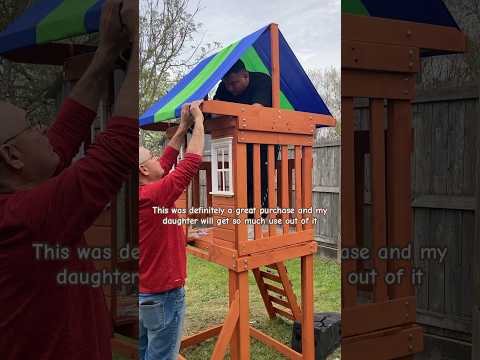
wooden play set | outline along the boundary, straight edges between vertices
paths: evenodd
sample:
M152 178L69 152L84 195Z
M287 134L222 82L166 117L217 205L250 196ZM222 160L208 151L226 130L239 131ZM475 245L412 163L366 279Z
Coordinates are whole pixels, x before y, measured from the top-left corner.
M421 56L445 53L460 53L465 51L465 36L458 28L441 1L435 1L442 11L437 17L446 18L442 25L435 25L419 19L405 20L406 8L416 5L411 1L391 3L389 15L382 13L383 6L369 0L361 1L343 1L342 34L342 161L341 187L342 245L343 249L368 248L372 254L370 261L363 261L352 257L342 260L342 358L348 360L413 359L415 354L423 351L423 329L416 324L416 299L411 277L414 270L410 259L381 259L375 255L380 248L406 248L411 244L412 236L411 183L412 123L412 110L411 103L415 95L415 78L420 69ZM368 153L370 157L371 170L372 206L371 213L372 239L365 239L363 230L365 218L363 205L364 201L365 157ZM357 131L354 105L358 98L369 98L370 131ZM377 281L373 284L356 284L349 281L350 273L366 274L373 269L377 271ZM397 273L405 270L401 280L388 286L383 279L386 273ZM391 16L402 13L403 20Z
M213 224L206 228L186 227L189 241L188 253L227 268L229 279L229 310L224 323L184 339L181 344L182 349L196 345L212 337L219 336L210 359L223 359L229 344L231 359L250 359L250 337L255 338L291 359L314 359L313 290L313 257L317 250L312 231L312 213L270 214L265 219L266 224L260 224L262 218L258 210L249 220L246 213L236 214L236 209L247 209L247 191L253 191L253 206L257 209L262 208L261 178L268 177L268 209L312 209L312 151L314 130L318 125L335 126L333 116L280 109L280 82L279 33L277 24L272 23L269 27L273 107L262 107L218 101L205 101L202 106L203 114L216 114L205 122L206 132L211 135L211 162L204 162L202 168L206 173L207 194L205 208L224 209L225 215L213 215ZM253 272L269 316L273 318L277 315L302 322L302 354L296 351L251 326L249 319L249 292L248 275L249 269ZM176 204L177 208L186 208L188 217L204 218L204 215L189 215L189 210L200 206L200 181L198 175L192 182L190 190L186 191ZM283 261L301 257L301 307L299 307ZM253 189L247 189L247 146L253 146ZM171 123L158 123L144 127L148 129L165 130L171 135ZM261 154L262 146L268 151L267 173L262 173ZM280 145L280 161L275 158L275 145ZM277 219L282 219L281 225L272 223ZM289 160L289 145L294 155ZM291 190L294 181L294 197Z
M60 104L85 71L92 60L96 47L56 41L68 39L73 36L97 31L102 0L83 9L71 7L71 11L67 11L67 7L63 7L64 21L72 23L82 18L87 25L86 29L71 29L67 26L50 32L46 31L43 40L39 41L39 24L43 21L44 30L51 25L49 18L55 11L50 0L38 2L19 17L0 35L2 45L0 55L14 62L41 65L57 65L63 68L63 86L58 96L58 104ZM138 247L136 191L138 179L134 171L135 176L131 176L119 193L111 202L85 235L89 247L109 247L112 251L112 259L108 261L95 261L97 271L137 272L138 264L137 260L121 260L118 256L119 249L127 246L131 248ZM126 286L104 285L103 289L111 316L113 332L112 337L113 352L132 359L138 356L138 347L134 340L138 335L138 310L136 289ZM92 126L89 136L85 140L76 158L82 157L94 140L97 133L106 127L118 88L125 73L120 64L110 76L108 90L101 103L97 118ZM37 37L25 35L36 31ZM126 337L130 337L133 341L128 341ZM39 13L44 15L40 20ZM57 6L64 5L57 2Z

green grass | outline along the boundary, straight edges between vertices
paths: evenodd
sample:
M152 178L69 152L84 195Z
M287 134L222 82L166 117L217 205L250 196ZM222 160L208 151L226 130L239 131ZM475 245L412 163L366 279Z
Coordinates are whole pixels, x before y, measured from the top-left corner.
M223 322L228 308L228 274L225 268L189 255L188 272L188 279L186 288L187 294L187 312L185 322L185 336L191 335ZM335 311L340 313L340 266L333 261L315 257L314 293L315 297L315 312ZM249 275L250 290L250 314L252 326L272 336L285 344L290 344L292 332L292 323L281 319L269 320L262 300L252 274ZM256 340L251 340L251 358L257 360L273 360L284 359L284 357ZM215 338L196 347L188 349L182 353L189 360L204 360L210 358L215 342ZM297 297L300 301L300 263L298 259L286 262L287 268ZM328 360L340 358L340 352L338 349Z

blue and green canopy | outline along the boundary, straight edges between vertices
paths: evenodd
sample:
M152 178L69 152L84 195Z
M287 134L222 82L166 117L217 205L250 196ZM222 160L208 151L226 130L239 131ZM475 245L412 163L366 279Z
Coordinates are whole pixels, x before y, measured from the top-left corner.
M442 0L402 0L396 1L374 0L342 0L342 12L354 15L360 15L415 22L442 26L459 28L455 20Z
M0 35L0 54L7 53L19 49L47 43L89 33L97 32L99 28L99 24L101 9L105 0L40 0L34 4L29 8L3 31Z
M243 61L248 71L265 73L271 76L272 70L270 32L270 26L266 26L203 60L174 87L145 113L140 117L140 126L145 126L167 121L179 117L182 105L191 101L203 99L235 63L239 58ZM281 108L300 111L327 115L331 114L283 36L279 31L280 86L281 90L280 98Z

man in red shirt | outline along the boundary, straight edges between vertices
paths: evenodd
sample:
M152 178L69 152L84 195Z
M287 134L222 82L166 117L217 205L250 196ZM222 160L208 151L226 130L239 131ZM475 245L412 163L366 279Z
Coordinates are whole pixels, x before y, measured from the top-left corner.
M83 158L70 165L82 142L88 136L109 75L119 54L128 46L129 40L133 42L133 54L138 54L138 1L128 0L123 5L117 0L108 0L104 6L101 22L99 47L90 66L64 103L55 122L48 132L40 128L28 126L24 111L4 102L0 102L0 229L0 359L5 360L111 360L111 323L101 288L88 285L61 285L58 281L58 274L65 270L81 273L92 273L95 269L92 262L78 259L76 250L86 246L83 235L118 191L133 165L137 163L138 128L138 56L132 56L125 80L119 93L108 128L101 133ZM119 14L124 18L123 26Z
M157 159L145 148L139 148L139 220L140 254L139 269L140 285L139 306L140 360L176 360L179 350L185 310L184 289L186 274L186 238L181 226L171 223L179 218L171 211L175 206L175 202L181 195L199 169L202 161L204 142L203 114L199 108L200 102L182 106L181 121L177 131L170 141L161 158ZM194 129L183 160L170 172L175 163L185 135L194 121ZM169 224L164 224L166 219L170 220Z

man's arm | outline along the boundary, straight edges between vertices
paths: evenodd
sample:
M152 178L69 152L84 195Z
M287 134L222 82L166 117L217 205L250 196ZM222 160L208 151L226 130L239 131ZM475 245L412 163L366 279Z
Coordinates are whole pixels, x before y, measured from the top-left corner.
M200 108L201 101L196 101L191 104L190 109L190 113L192 114L194 121L194 127L191 139L186 149L186 153L196 154L202 157L204 148L204 136L205 138L204 129L204 117L202 112Z
M120 2L111 0L106 2L102 11L102 15L99 46L91 63L64 103L55 122L49 130L48 135L51 144L61 159L57 173L68 165L77 152L81 144L89 134L90 128L95 118L100 100L105 92L108 79L118 55L125 46L127 37L126 32L122 30L118 17Z
M272 87L271 78L266 75L259 78L254 87L254 92L252 98L252 105L259 105L268 107L272 107Z

